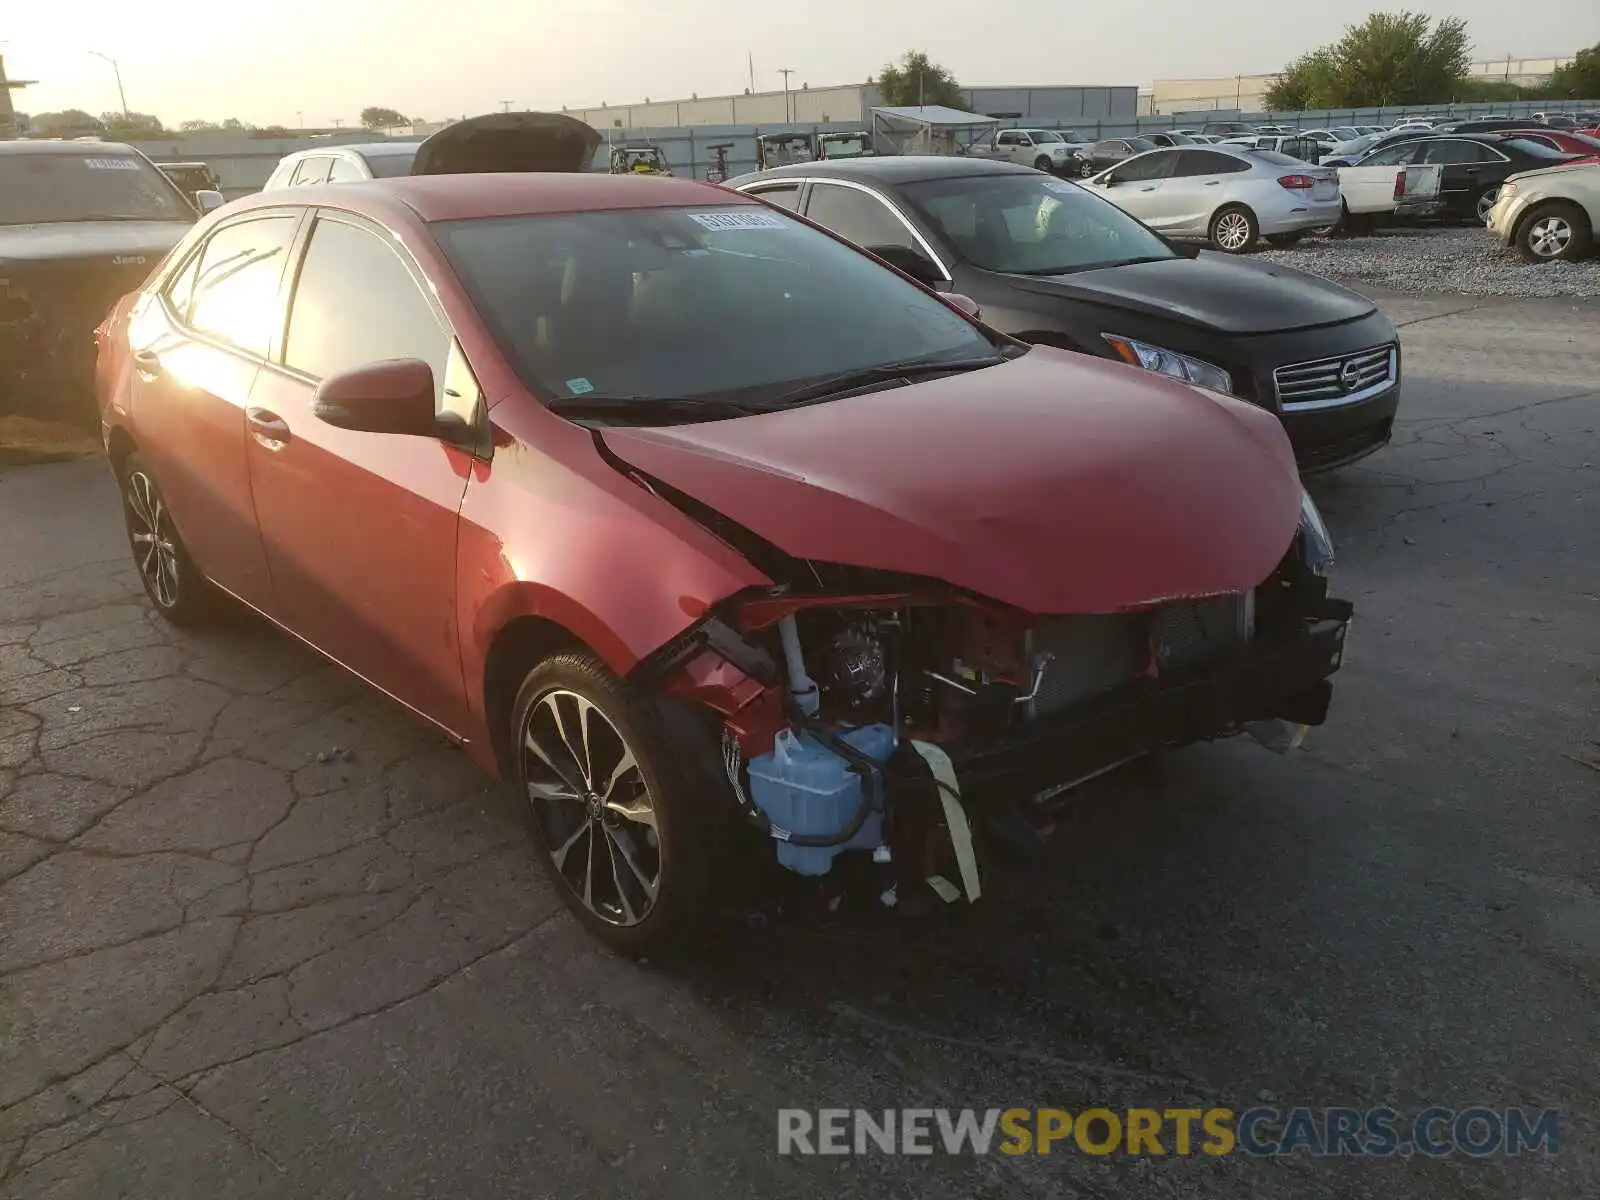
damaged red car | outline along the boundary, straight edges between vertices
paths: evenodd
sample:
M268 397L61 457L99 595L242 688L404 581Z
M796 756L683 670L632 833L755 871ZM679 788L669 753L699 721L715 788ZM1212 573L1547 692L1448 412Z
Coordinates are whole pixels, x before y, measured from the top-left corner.
M876 903L978 899L1001 832L1071 783L1154 750L1239 732L1256 722L1323 722L1351 608L1328 595L1329 540L1275 417L1249 404L1129 367L1017 342L805 220L701 182L572 173L441 175L271 193L238 201L205 219L101 332L101 412L136 563L152 603L178 623L202 618L224 594L250 606L441 729L524 794L539 854L582 923L616 948L641 953L696 928L731 847L826 881L863 879Z

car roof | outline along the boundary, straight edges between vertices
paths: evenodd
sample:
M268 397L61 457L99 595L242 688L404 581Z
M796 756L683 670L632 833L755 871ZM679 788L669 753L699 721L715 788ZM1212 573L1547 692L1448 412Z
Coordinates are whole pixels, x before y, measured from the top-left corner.
M369 181L359 185L327 184L257 193L228 205L228 213L282 206L322 206L370 216L380 222L411 214L425 222L639 208L754 203L750 199L714 184L688 179L602 173L522 173L430 174Z
M740 176L728 182L733 185L741 185L759 180L793 177L822 177L867 181L889 186L932 179L1012 173L1037 174L1032 167L993 159L952 156L895 156L894 155L790 164Z
M350 143L341 143L307 148L284 155L286 159L326 154L336 151L352 151L366 157L378 157L391 156L407 153L416 154L421 141Z
M112 156L144 157L133 147L122 143L96 141L92 143L61 139L20 140L0 140L0 154L42 154Z

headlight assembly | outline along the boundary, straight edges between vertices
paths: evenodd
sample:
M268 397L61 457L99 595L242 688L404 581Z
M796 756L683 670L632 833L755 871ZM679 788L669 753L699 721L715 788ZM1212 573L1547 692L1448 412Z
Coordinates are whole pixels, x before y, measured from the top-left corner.
M1212 364L1151 344L1111 334L1102 334L1104 338L1122 359L1130 364L1230 395L1233 391L1231 377L1226 371Z
M1335 554L1331 538L1318 508L1309 493L1303 490L1299 523L1301 551L1306 567L1315 575L1326 577L1335 563Z

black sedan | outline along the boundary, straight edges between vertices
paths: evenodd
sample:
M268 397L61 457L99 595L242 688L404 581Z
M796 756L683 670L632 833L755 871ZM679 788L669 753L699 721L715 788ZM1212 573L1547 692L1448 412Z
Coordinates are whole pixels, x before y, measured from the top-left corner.
M1084 187L1023 166L968 158L891 156L847 162L805 163L738 177L727 184L806 217L866 249L932 288L967 295L979 304L985 323L1023 340L1121 360L1247 399L1280 415L1304 471L1338 467L1371 453L1388 443L1399 397L1401 360L1396 330L1368 299L1332 283L1276 264L1177 247Z
M1139 154L1157 148L1157 142L1145 137L1107 138L1096 142L1084 153L1087 161L1083 170L1084 177L1088 177Z
M1482 223L1495 203L1500 185L1512 174L1561 164L1580 156L1565 153L1542 142L1509 133L1488 133L1437 134L1395 143L1376 149L1357 161L1359 166L1403 166L1415 164L1438 164L1442 166L1440 198L1448 215Z

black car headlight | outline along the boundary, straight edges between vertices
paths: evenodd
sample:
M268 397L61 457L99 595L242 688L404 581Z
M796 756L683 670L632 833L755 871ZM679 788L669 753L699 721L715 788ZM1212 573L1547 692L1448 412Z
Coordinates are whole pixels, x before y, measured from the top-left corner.
M1214 390L1229 395L1233 395L1233 382L1228 372L1213 364L1148 343L1117 335L1107 333L1101 335L1123 360L1133 365Z
M1307 569L1317 576L1326 577L1330 572L1336 560L1332 540L1318 507L1308 492L1303 490L1299 522L1299 536L1302 558Z

